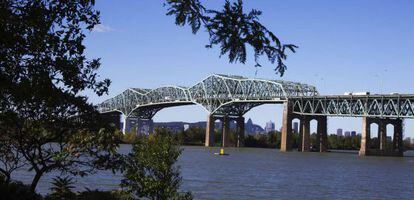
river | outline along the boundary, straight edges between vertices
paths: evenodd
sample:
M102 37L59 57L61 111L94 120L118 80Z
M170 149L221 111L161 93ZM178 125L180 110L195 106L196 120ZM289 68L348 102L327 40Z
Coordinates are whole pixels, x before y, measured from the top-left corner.
M406 152L404 158L394 157L359 157L356 152L305 153L295 152L282 153L275 149L247 148L227 148L226 152L230 156L222 156L214 155L214 152L218 152L218 148L192 147L185 146L178 163L181 167L183 182L182 189L191 191L196 199L355 199L414 199L414 151ZM113 189L119 189L119 183L122 178L122 174L113 174L108 171L101 171L96 174L87 177L77 178L76 183L77 191L85 188L106 190ZM37 189L39 193L44 194L49 193L50 181L56 174L51 173L41 179ZM33 174L21 170L14 178L29 184ZM127 153L130 149L130 145L121 145L120 152Z

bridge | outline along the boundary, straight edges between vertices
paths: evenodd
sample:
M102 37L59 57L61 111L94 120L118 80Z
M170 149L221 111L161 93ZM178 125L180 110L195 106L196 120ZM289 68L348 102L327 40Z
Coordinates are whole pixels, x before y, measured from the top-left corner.
M218 118L222 123L222 146L228 146L229 121L234 119L237 123L237 146L242 146L244 138L244 119L243 115L256 106L267 104L284 104L282 131L281 151L292 151L292 122L295 118L300 120L300 151L310 151L310 120L317 120L317 148L322 152L327 151L327 117L362 117L363 121L360 155L403 156L402 142L403 138L403 119L414 118L414 95L408 94L372 95L368 94L358 95L335 95L324 96L320 95L315 87L311 85L295 82L276 80L255 79L238 76L233 76L214 74L190 87L170 86L160 87L155 89L129 88L120 94L97 105L99 113L119 119L119 114L124 114L123 132L127 124L127 118L137 118L141 120L151 120L156 113L164 108L187 105L199 105L205 109L208 114L205 141L205 146L212 146L214 131L214 123ZM370 127L373 123L378 124L378 136L380 143L380 149L371 149L370 144ZM392 124L394 128L392 147L387 145L387 137L386 128L387 124Z

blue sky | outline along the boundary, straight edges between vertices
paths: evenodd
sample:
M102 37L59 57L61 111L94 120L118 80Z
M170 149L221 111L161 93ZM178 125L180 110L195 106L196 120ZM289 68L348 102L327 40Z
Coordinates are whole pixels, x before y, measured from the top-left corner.
M160 86L171 85L191 86L212 73L241 75L251 77L297 81L315 85L321 94L342 94L348 91L369 91L373 93L413 93L414 51L414 1L407 0L389 1L382 0L370 1L349 0L345 1L315 0L305 0L277 1L273 0L245 1L245 9L249 10L253 8L263 11L260 21L276 34L284 42L299 45L297 53L288 55L286 76L280 77L274 73L274 66L262 59L263 68L255 69L252 55L246 64L230 64L225 56L219 58L218 48L208 49L204 48L208 41L207 33L201 32L194 36L188 27L175 26L173 17L165 15L166 11L162 0L125 0L119 1L99 0L96 7L101 11L101 24L99 29L88 34L86 41L87 56L91 58L101 58L102 64L99 72L101 76L112 80L109 95L100 97L87 92L91 102L98 103L121 92L129 87L155 88ZM186 106L161 110L155 117L154 121L198 121L205 120L207 115L203 109L197 106ZM276 127L280 127L282 115L282 105L266 105L255 108L245 115L263 127L268 120L276 121ZM329 132L334 132L338 128L361 131L361 120L357 118L329 118ZM406 120L405 136L414 137L414 121ZM207 8L219 8L224 1L203 1Z

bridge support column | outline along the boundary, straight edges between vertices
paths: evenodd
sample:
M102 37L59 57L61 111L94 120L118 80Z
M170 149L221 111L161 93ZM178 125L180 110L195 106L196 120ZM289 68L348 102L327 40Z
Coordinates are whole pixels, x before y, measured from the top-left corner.
M124 114L123 118L124 116L123 120L122 131L122 133L125 135L127 131L127 123L128 121L126 116Z
M386 150L387 148L387 132L386 127L387 125L384 120L381 120L378 125L378 130L379 138L378 136L379 144L379 149L382 150Z
M402 119L395 119L393 123L394 127L393 149L392 150L394 153L395 151L398 156L403 156L403 123Z
M237 127L237 147L241 147L244 146L245 129L245 118L241 116L239 116L236 121Z
M363 126L361 142L361 148L358 155L365 156L371 155L376 156L403 156L403 143L402 139L403 127L401 119L379 118L373 118L363 117ZM378 131L379 149L370 149L370 125L373 123L378 124ZM393 145L392 149L387 146L387 141L386 126L389 124L394 125L394 134Z
M149 134L152 133L154 133L154 123L152 119L150 119L149 122Z
M136 125L137 130L137 134L140 135L149 135L153 133L154 133L154 123L152 119L141 119L141 118L137 120L137 127Z
M142 119L138 118L136 125L136 134L137 136L141 136L142 135L141 131L142 125Z
M299 131L298 136L299 140L298 145L298 151L302 152L300 151L302 151L303 135L304 120L303 117L299 117L300 120L299 125Z
M325 116L321 116L323 117L319 117L317 121L317 134L318 138L317 142L319 147L319 151L322 152L326 152L328 147L327 134L327 117Z
M291 103L288 101L284 103L284 107L282 123L281 143L280 151L283 152L291 151L292 149L292 112Z
M369 118L365 117L363 117L362 120L362 125L361 142L359 154L360 156L364 156L369 155L370 141L370 132L371 132L370 128L371 124L371 120Z
M208 147L214 146L214 135L215 121L215 117L211 114L209 114L207 120L206 128L205 141L205 146Z
M226 147L228 146L228 142L229 126L229 118L228 116L224 116L222 119L222 147Z
M301 142L301 150L302 152L306 152L310 151L310 121L309 117L305 116L304 115L301 119L301 128L300 130L302 139Z

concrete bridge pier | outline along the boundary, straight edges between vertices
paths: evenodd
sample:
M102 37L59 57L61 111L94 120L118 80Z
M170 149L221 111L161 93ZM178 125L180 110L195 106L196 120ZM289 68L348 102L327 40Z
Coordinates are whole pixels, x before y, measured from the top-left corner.
M311 150L310 141L310 124L311 120L317 120L317 140L315 145L319 150L321 152L326 152L328 147L327 138L327 116L322 116L302 115L294 114L292 111L292 104L288 101L284 103L284 107L282 125L281 145L280 150L281 152L292 151L292 119L300 119L300 124L299 139L300 141L298 145L298 151L306 152Z
M378 156L403 156L403 139L402 141L403 133L403 123L402 119L396 118L397 119L387 118L375 118L363 117L362 131L361 140L361 147L358 155L365 156L371 156L369 155ZM370 128L373 123L378 124L378 132L379 148L375 149L371 147L371 128ZM387 144L387 132L386 128L389 123L394 126L393 140L392 142L393 144L391 148Z
M398 152L398 155L403 156L403 120L401 119L396 119L394 122L394 128L393 143L392 150Z
M328 147L327 130L327 117L325 116L319 116L317 122L317 145L319 149L319 152L326 152Z
M300 147L301 147L299 151L306 152L310 151L310 118L306 116L302 116L301 118L300 125L301 123L300 132L300 139L301 137Z
M241 147L244 146L245 126L245 118L241 116L240 116L236 118L231 118L228 116L218 117L211 114L209 114L207 118L206 128L205 141L205 146L208 147L214 146L214 136L215 120L220 119L220 120L222 124L222 146L225 147L229 145L229 141L230 127L230 119L235 120L237 125L236 130L237 143L236 144L237 147Z
M236 146L239 147L243 147L244 145L245 129L245 118L241 116L239 116L236 120L237 127L236 131L237 137L237 142Z
M154 133L154 121L151 119L144 119L144 120L148 127L148 135ZM141 127L137 127L138 130L140 130L139 128Z
M292 151L292 120L293 120L291 104L288 100L287 102L284 103L283 117L282 122L281 145L280 150L282 152Z
M359 154L361 156L369 155L370 143L371 138L370 137L371 130L370 128L371 122L370 118L364 117L362 119L362 125L361 142Z
M229 130L229 118L226 114L225 116L223 116L221 120L222 120L222 145L220 146L225 147L227 147L229 144L229 139L228 134L230 133Z
M214 146L214 133L215 123L216 117L214 115L210 114L209 113L207 120L206 127L205 142L205 146L208 147Z
M387 131L386 127L387 123L386 125L382 119L378 125L378 133L379 149L382 150L386 150L387 148Z
M124 117L122 121L122 132L124 135L129 131L131 131L127 129L129 128L128 127L130 126L131 121L127 119L129 118L128 117L124 115Z
M136 129L136 135L139 136L144 135L146 134L142 134L141 129L143 126L143 121L140 119L137 120Z
M301 126L300 127L300 141L298 151L306 152L311 151L310 134L310 123L312 120L316 120L317 122L316 142L317 143L313 144L319 152L326 152L327 150L327 117L325 116L309 116L303 115L299 117Z

